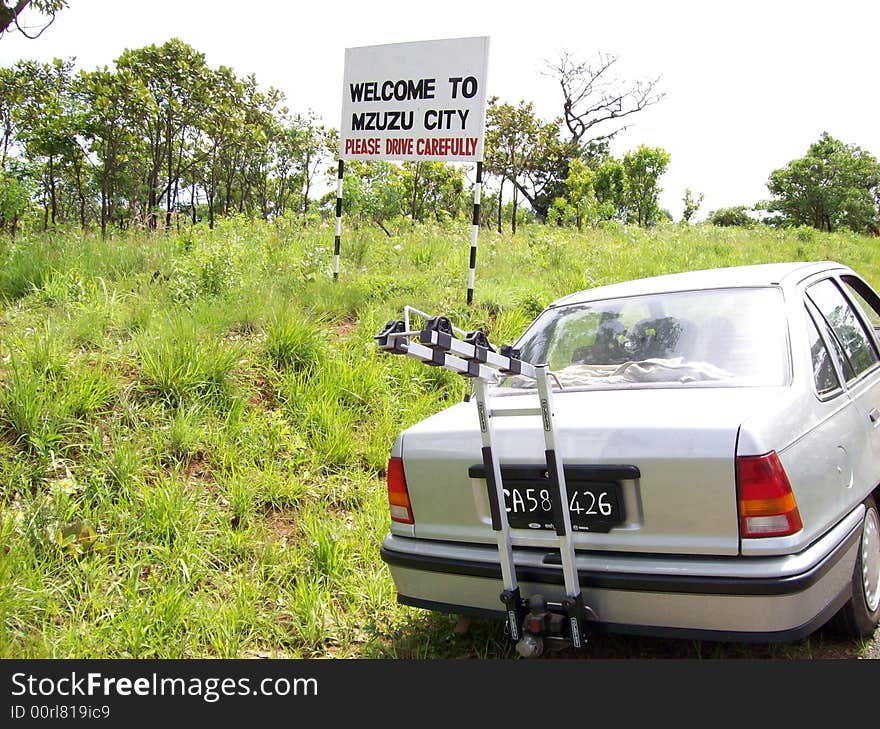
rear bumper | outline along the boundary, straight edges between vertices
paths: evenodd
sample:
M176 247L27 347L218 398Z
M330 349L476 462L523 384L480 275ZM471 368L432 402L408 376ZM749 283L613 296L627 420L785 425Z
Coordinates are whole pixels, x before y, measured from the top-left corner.
M858 509L805 551L797 555L770 557L707 558L581 553L576 557L583 598L599 617L589 628L596 631L733 641L791 641L808 635L829 619L850 596L852 574L859 542L861 513ZM503 617L499 595L503 587L495 546L460 544L387 535L380 554L390 568L401 603L432 610ZM543 593L550 601L563 598L563 575L556 554L548 550L514 549L518 578L524 595Z

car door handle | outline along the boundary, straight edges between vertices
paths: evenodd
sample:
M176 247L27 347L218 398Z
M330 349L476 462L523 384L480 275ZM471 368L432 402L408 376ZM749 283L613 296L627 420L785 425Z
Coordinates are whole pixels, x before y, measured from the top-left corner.
M880 420L880 410L875 407L870 410L868 414L870 420L875 426Z

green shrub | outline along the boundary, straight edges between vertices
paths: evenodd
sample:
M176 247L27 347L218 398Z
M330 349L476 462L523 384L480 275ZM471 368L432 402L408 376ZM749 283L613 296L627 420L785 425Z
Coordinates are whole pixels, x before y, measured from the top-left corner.
M196 502L186 494L180 479L173 477L163 477L157 482L142 486L138 494L137 513L140 537L148 544L169 548L180 541L187 542L198 538L199 517Z
M40 289L51 271L51 267L43 251L36 249L27 250L17 245L5 260L0 260L0 298L11 300L20 299L32 291Z
M308 316L289 309L283 309L273 315L266 327L265 352L274 367L279 370L304 371L311 372L325 361L327 345L320 321L309 320Z
M708 220L712 225L722 227L744 227L748 228L754 226L756 222L748 213L749 208L745 206L734 206L736 207L722 208L710 213Z
M237 364L241 355L240 349L213 336L202 336L188 321L171 326L162 336L148 337L144 335L139 336L136 343L141 369L141 377L145 390L173 406L194 401L202 397L224 400L231 392L230 374Z

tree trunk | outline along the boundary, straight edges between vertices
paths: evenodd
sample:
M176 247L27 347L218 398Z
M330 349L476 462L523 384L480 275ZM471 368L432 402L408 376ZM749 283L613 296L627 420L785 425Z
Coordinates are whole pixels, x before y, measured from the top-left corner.
M268 180L268 171L262 171L261 173L259 194L260 198L261 212L264 220L269 220L269 211L270 205L268 187L269 189Z
M413 193L411 203L411 219L414 225L416 219L416 212L417 202L418 186L421 162L416 162L413 180Z
M497 232L501 235L503 231L502 224L503 206L502 202L503 196L503 189L505 178L503 175L500 179L499 191L498 196L498 209Z
M172 201L172 209L177 205L177 201L179 190L183 154L184 150L184 140L186 131L186 127L182 127L181 132L179 148L174 174L174 191ZM177 223L177 229L180 230L180 222L178 218Z
M54 160L52 154L49 157L49 182L51 205L51 223L53 227L56 225L57 204L55 183L54 174Z
M307 215L309 206L310 180L309 174L306 174L305 181L305 187L303 195L303 214L304 218Z
M106 238L107 216L107 196L108 178L106 158L102 172L101 181L101 232L102 238Z
M172 117L169 101L169 107L166 117L167 125L166 129L167 149L167 180L166 203L166 219L165 226L168 230L171 224L172 204L173 149L171 128L172 126ZM171 94L169 90L169 99L171 98Z
M31 0L17 0L13 3L5 3L0 6L0 33L5 32L9 27L15 23L17 17L26 7Z
M80 216L81 228L85 233L86 225L86 208L87 206L85 193L83 188L82 175L82 162L75 164L77 188L77 192L80 204Z
M151 230L155 230L157 227L157 219L155 213L155 208L157 204L156 191L154 186L151 186L148 198L148 225Z
M174 186L174 190L173 195L171 201L171 206L172 210L176 207L179 187L180 178L178 170L175 174ZM179 229L179 223L178 226Z
M545 204L538 204L536 198L531 194L527 188L523 186L520 182L514 179L512 181L516 190L518 190L527 201L537 217L542 222L546 221L549 206Z
M161 170L162 159L161 138L161 131L162 123L161 116L157 114L155 118L155 138L151 140L152 150L152 167L149 174L148 217L148 225L151 230L157 229L158 225L158 217L156 211L159 205L159 199L156 194L159 182L159 177Z
M116 217L115 213L116 211L114 196L114 191L112 183L110 179L108 179L107 190L107 215L108 225L112 225L112 224Z
M517 220L518 192L517 187L515 185L514 190L513 198L512 217L512 235L516 236Z
M232 173L228 173L225 182L225 202L223 210L223 214L228 215L231 201Z
M2 154L0 157L0 170L6 170L6 162L8 151L12 136L11 124L7 124L4 130L4 140Z

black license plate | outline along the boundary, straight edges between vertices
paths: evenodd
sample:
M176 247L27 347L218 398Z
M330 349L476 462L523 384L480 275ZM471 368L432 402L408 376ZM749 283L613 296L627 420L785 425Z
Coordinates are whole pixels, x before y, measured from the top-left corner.
M566 484L568 495L570 517L573 531L607 532L613 527L622 523L625 518L620 484L616 482L585 482L571 481ZM553 529L552 500L549 482L539 480L519 481L510 479L504 481L505 505L510 526L514 528Z

